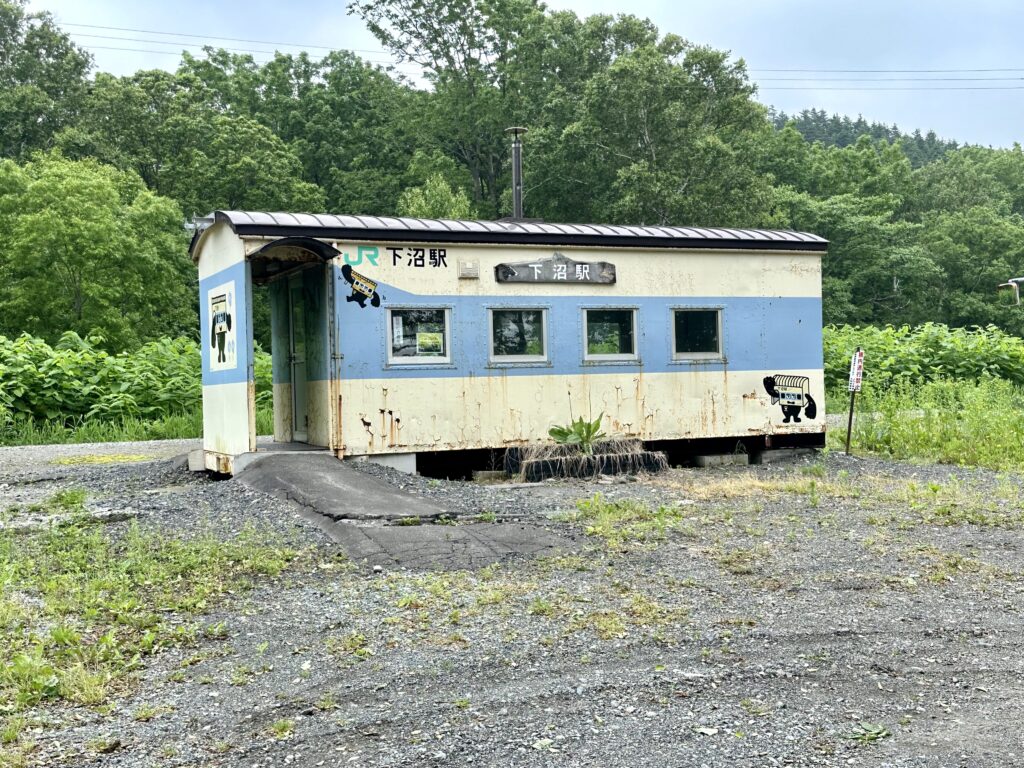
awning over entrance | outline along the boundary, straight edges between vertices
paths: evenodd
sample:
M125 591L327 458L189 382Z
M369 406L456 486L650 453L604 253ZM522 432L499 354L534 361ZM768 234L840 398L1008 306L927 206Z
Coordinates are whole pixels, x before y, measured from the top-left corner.
M328 243L311 237L285 237L269 242L247 257L252 266L252 281L258 284L279 276L305 264L327 262L337 256L339 251Z

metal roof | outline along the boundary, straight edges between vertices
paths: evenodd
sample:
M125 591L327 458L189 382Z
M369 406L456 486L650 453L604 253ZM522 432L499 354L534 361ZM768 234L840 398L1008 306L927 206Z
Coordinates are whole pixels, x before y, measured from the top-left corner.
M637 248L785 250L825 251L829 241L809 233L774 230L686 227L560 224L505 220L497 221L404 218L397 217L227 211L215 211L204 221L205 227L216 222L227 223L236 234L272 237L300 236L324 239L405 242L519 244ZM193 249L202 230L198 229L192 245Z

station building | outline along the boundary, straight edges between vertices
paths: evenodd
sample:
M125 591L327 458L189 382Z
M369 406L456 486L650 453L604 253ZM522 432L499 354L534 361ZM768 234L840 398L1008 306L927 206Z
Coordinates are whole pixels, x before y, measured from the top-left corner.
M204 462L207 469L231 474L239 457L256 451L252 297L254 286L266 285L271 299L274 440L323 447L341 458L368 457L413 472L426 463L469 461L477 453L548 441L548 429L579 416L602 417L609 436L636 438L661 449L702 453L824 444L825 428L820 264L828 242L812 234L783 231L409 219L385 217L218 211L199 222L189 251L199 270L203 360Z

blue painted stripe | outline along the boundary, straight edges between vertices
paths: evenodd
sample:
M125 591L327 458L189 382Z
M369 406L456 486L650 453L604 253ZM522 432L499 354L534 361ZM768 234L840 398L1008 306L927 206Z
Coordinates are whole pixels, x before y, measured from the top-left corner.
M202 381L204 386L245 382L252 379L251 361L253 345L248 306L249 292L247 264L242 261L200 280L199 286L202 369ZM209 290L230 281L235 281L235 309L232 319L237 348L235 369L214 371L210 369L212 348L211 343L211 324L209 300Z
M823 367L821 298L815 297L615 297L607 295L573 296L422 296L383 286L377 290L385 296L380 308L344 301L349 288L340 278L337 292L342 376L345 380L481 377L643 372L817 370ZM387 365L386 308L393 307L445 307L451 310L451 365ZM488 310L493 307L546 308L549 363L541 365L497 367L489 363ZM591 363L583 361L583 308L636 308L639 362L619 363ZM721 308L724 361L674 361L672 357L672 312L673 308Z

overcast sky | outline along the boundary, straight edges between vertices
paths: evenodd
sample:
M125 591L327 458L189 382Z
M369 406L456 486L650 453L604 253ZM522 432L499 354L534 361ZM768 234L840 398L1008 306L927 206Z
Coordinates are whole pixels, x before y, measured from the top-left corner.
M944 137L981 145L1010 146L1024 137L1024 3L1013 0L930 0L861 0L857 3L834 0L551 0L548 7L572 9L580 14L629 12L652 19L661 30L744 57L760 89L759 100L790 113L812 107L899 125L903 130L932 129ZM31 0L31 9L51 11L77 42L93 52L98 69L124 75L142 68L175 68L182 42L241 48L264 60L276 46L289 53L306 46L315 55L333 47L358 49L364 58L384 62L390 58L356 18L347 15L345 0L48 0ZM90 28L83 24L196 35L192 38ZM219 40L214 37L267 41L274 45ZM771 69L810 69L811 73L767 72ZM891 78L947 78L934 82ZM898 72L867 73L863 70L903 70ZM910 72L905 70L955 70L946 72ZM864 82L864 78L890 78L880 82ZM172 39L178 44L164 45L153 42ZM821 70L858 70L862 72L825 72ZM109 49L136 48L146 52ZM777 80L802 77L816 80ZM136 39L112 40L102 36Z

